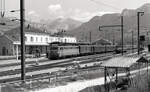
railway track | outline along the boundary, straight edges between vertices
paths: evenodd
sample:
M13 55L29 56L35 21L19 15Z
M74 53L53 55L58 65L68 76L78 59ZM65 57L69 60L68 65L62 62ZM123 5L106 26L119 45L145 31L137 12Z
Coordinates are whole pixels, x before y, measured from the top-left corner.
M68 71L64 70L62 70L60 71L58 68L55 68L55 70L53 69L54 70L50 69L44 70L39 71L29 72L26 74L26 78L27 80L31 80L32 79L33 80L37 78L39 78L39 79L44 77L46 79L51 78L55 78L57 75L57 78L61 78L73 76L71 75L76 72L77 73L78 72L79 73L80 71L80 74L84 74L85 71L85 74L87 70L88 72L91 71L98 69L103 69L97 66L92 66L94 67L90 67L78 69L72 69ZM20 76L22 75L18 74L16 75L12 75L5 77L7 76L0 77L0 83L12 82L20 80ZM46 72L48 71L54 71L52 73ZM70 72L68 73L65 72ZM58 74L59 72L59 76ZM61 74L60 73L61 71ZM35 75L32 75L33 74Z
M59 71L60 69L64 69L65 71L65 67L68 66L72 65L73 63L69 60L67 61L59 62L47 64L39 65L40 66L27 67L26 70L26 74L27 76L34 75L32 76L37 75L41 75L46 73ZM16 79L17 77L17 80L20 76L21 69L16 69L12 70L2 71L0 73L0 80L4 82L6 81L4 80ZM81 64L85 64L93 61L92 60L91 58L86 58L84 61L83 58L79 58L76 60L81 60ZM101 58L105 56L104 55L100 55L99 57L98 56L97 54L95 57L92 56L93 58ZM109 55L108 55L106 56L111 56Z
M30 72L37 71L41 70L54 68L59 67L61 69L63 66L65 68L67 66L73 65L73 64L72 60L67 60L69 61L59 62L47 64L45 64L41 65L43 64L36 66L32 66L26 67L26 71L27 73ZM18 68L10 69L12 70L2 71L0 73L0 78L1 76L14 75L19 74L21 71L21 69L17 67ZM83 59L85 60L81 59L83 60L80 59L80 63L83 64L93 62L94 63L91 58L87 58L89 59ZM107 55L107 57L104 58L107 58L112 57L110 56L112 55ZM98 57L96 58L100 58L105 59L101 57L105 57L103 56ZM7 66L6 68L8 68Z
M48 73L51 72L55 72L61 70L59 69L63 69L64 70L66 66L69 66L73 64L72 62L74 59L79 60L80 60L80 64L83 65L87 64L92 62L94 64L96 62L98 61L96 60L100 61L108 59L114 56L113 54L112 56L112 53L106 53L108 54L97 55L93 55L82 57L73 58L65 60L59 60L56 62L51 62L47 63L47 62L40 63L40 65L38 66L32 66L26 67L26 72L27 78L32 78L27 76L30 76L43 75L43 76ZM18 68L14 68L13 70L0 71L0 83L12 81L14 81L18 79L18 80L20 79L20 75L21 69L17 67ZM114 55L116 56L117 56L119 55ZM93 60L94 58L94 62Z
M73 59L74 61L74 59L79 61L92 58L103 57L106 55L110 55L113 53L106 53L108 54L103 54L99 55L101 54L96 55L92 55L79 57L70 58L66 59L54 60L49 60L39 61L39 66L51 64L55 64L58 65L56 64L70 63ZM0 65L0 72L4 71L13 70L20 69L20 63L14 63L10 64L4 64ZM26 64L26 68L31 67L33 66L30 66L35 64L35 61L30 61L32 62L27 62Z

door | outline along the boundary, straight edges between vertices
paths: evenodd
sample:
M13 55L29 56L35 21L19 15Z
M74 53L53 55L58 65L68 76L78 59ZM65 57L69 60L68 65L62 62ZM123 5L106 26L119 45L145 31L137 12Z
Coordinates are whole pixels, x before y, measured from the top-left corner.
M6 47L3 47L2 50L2 55L6 55L7 51L6 52Z

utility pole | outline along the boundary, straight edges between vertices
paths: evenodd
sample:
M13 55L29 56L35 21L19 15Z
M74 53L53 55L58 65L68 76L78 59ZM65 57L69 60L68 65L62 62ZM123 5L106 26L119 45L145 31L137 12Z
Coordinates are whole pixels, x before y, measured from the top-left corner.
M82 34L82 42L84 42L85 41L84 36L84 31Z
M149 32L147 32L147 47L149 44Z
M121 16L121 31L122 39L121 37L122 41L122 56L123 54L123 16Z
M134 40L133 33L133 29L132 31L132 53L134 53Z
M99 31L102 31L101 28L112 27L121 27L121 38L122 36L121 40L121 44L122 52L121 50L123 56L123 26L124 28L123 20L123 16L121 16L121 25L113 25L103 26L99 26Z
M113 31L113 45L115 45L115 33Z
M137 12L137 22L138 34L138 38L137 36L138 40L138 56L140 53L140 36L139 38L140 32L139 33L140 29L140 16L143 16L144 14L144 12Z
M92 42L92 38L91 31L89 32L89 36L90 44Z
M20 33L21 37L21 79L24 83L25 81L26 78L25 77L25 43L24 30L24 20L25 22L24 18L25 14L24 4L24 0L20 0L20 29L21 33L20 31L21 35Z

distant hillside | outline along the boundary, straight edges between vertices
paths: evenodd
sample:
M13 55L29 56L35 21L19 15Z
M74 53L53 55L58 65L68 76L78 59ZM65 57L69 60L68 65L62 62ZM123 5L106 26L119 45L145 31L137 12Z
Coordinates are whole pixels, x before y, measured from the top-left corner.
M79 27L75 29L70 31L71 33L75 35L78 39L86 41L89 41L90 36L90 32L92 32L92 41L93 41L99 38L104 38L105 36L105 31L106 31L109 29L105 29L104 31L100 32L99 30L99 26L102 25L110 25L114 24L114 25L119 23L119 14L107 14L105 15L104 15L100 17L101 16L96 16L94 17L89 21L85 23L84 23ZM110 34L113 32L111 31L106 32Z
M14 20L10 18L4 17L6 18L0 18L0 33L1 35L5 33L7 31L11 31L11 30L19 27L20 25L20 21L16 20ZM43 24L31 22L27 20L25 22L25 26L28 27L29 26L40 29L43 33L44 32L46 31L42 28ZM38 30L33 30L36 31Z
M0 18L0 33L2 33L9 30L19 26L20 22L18 21L14 21L8 18Z
M27 20L25 22L26 26L28 26L28 24L33 27L36 28L37 28L44 32L54 33L57 32L57 31L62 29L67 31L75 28L81 25L82 23L82 22L74 20L69 18L67 19L60 18L53 21L49 20L44 21L46 20L41 21L41 23L31 22ZM20 26L20 22L16 20L13 20L10 18L5 17L7 18L0 18L0 34L3 34L5 32L15 28L19 26Z
M48 31L49 31L53 33L53 32L57 32L59 29L63 29L67 31L70 30L71 30L78 27L82 24L82 22L75 20L74 20L70 18L64 19L66 18L59 18L53 21L47 20L48 21L43 20L43 22L42 20L43 24L46 24L46 29L48 29Z
M121 14L115 13L111 13L113 14L106 14L102 16L96 16L94 17L89 21L85 23L84 23L80 26L79 27L69 31L76 36L79 40L89 41L90 36L89 33L91 30L92 34L92 41L96 41L94 40L101 38L105 38L113 41L114 40L119 43L120 43L121 35L120 37L121 32L118 30L120 30L119 26L118 28L105 28L101 29L104 31L99 31L99 29L98 29L100 25L117 25L121 24L121 20L120 18ZM124 35L125 43L131 43L131 32L133 29L134 33L134 38L136 41L137 34L136 36L137 30L137 12L139 11L143 11L144 13L144 15L142 16L140 16L140 29L142 34L147 31L150 31L147 29L150 29L150 4L146 4L142 6L134 10L135 9L124 9L122 12L123 17L124 15Z

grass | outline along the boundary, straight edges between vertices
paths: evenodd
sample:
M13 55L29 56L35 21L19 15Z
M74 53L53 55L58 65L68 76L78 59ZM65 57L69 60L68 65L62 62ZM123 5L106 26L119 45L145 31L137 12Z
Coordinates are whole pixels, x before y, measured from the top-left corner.
M135 85L131 85L128 89L127 92L150 92L150 73L148 76L146 72L141 75L136 76L133 80L134 84Z

